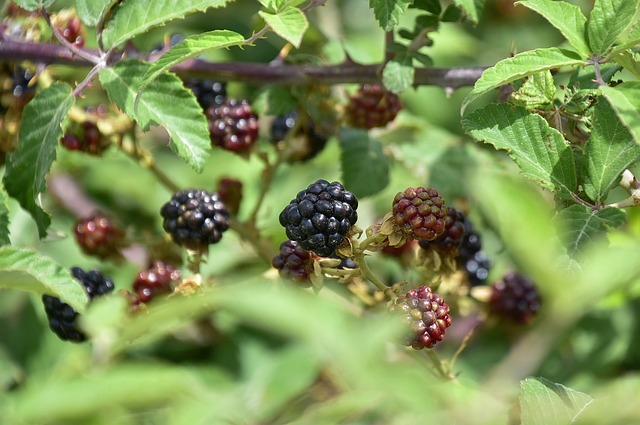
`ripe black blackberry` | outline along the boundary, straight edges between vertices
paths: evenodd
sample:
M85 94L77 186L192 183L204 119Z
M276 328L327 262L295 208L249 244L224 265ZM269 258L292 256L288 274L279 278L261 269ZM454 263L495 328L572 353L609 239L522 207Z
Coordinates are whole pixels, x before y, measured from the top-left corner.
M273 267L278 269L279 273L282 278L292 280L304 287L310 287L312 284L308 276L313 272L313 256L311 252L302 248L298 242L289 240L283 242L280 246L279 254L274 257L272 261Z
M217 105L222 105L226 100L227 94L226 85L223 83L210 80L190 79L185 81L185 86L191 89L203 110L206 110L211 107Z
M229 228L229 213L217 194L197 189L187 189L176 193L172 196L171 200L163 205L160 212L163 219L163 229L170 234L176 243L192 250L205 251L209 245L219 242L223 232Z
M410 290L406 294L395 299L390 304L390 310L401 314L406 323L410 326L411 330L406 337L405 344L415 349L432 348L445 337L445 331L452 323L449 306L444 301L440 295L433 292L431 288L427 286L420 286L419 288Z
M209 128L212 144L233 152L245 152L249 150L258 137L258 118L247 100L228 99L221 105L214 104L206 109L205 113L209 121Z
M22 98L26 96L30 99L34 95L35 91L35 85L29 85L35 74L30 70L19 66L14 66L11 78L12 93L15 98Z
M539 310L541 302L541 297L535 285L531 279L516 272L511 271L505 274L502 279L492 285L491 297L489 303L489 309L491 313L502 318L521 324L527 324L533 319Z
M125 240L125 232L115 222L105 215L99 212L96 212L85 218L78 219L74 225L73 230L74 235L79 246L85 254L95 256L99 258L117 258L121 255L120 251L126 245Z
M458 251L457 263L465 272L468 278L470 287L478 286L486 283L492 264L490 260L482 250L482 245L480 235L474 231L472 222L467 218L465 221L465 231L463 239Z
M455 208L449 207L447 215L445 218L445 230L441 235L432 241L420 240L419 243L420 247L424 249L433 249L443 254L456 254L459 247L461 246L465 236L465 218L462 212L456 210Z
M290 162L303 162L311 159L323 150L327 142L327 137L318 134L311 118L307 116L303 123L298 124L297 129L298 114L296 110L287 114L276 116L271 123L270 132L270 140L273 145L284 140L289 141L286 150L286 160ZM287 134L296 127L296 133L287 139Z
M358 218L357 213L358 201L354 194L348 191L338 182L329 183L325 180L318 180L297 194L296 198L290 202L279 215L279 222L285 228L287 236L292 240L297 241L304 249L313 251L320 256L329 257L344 241L345 237Z
M77 326L77 319L79 315L70 305L61 301L58 297L43 294L42 299L44 305L50 328L60 339L75 342L80 342L84 341L88 338ZM90 300L113 291L115 287L113 281L103 275L98 271L94 270L86 272L78 267L74 267L70 270L74 278L81 282Z
M351 97L346 109L346 113L349 124L355 127L369 129L376 127L383 127L394 119L402 107L401 101L397 95L388 91L381 84L363 84L355 94Z
M443 198L439 195L436 189L419 187L415 188L409 187L404 192L400 192L395 196L392 207L395 224L399 231L409 240L414 239L431 241L437 238L444 233L448 207L445 206Z
M147 303L159 295L171 293L173 289L173 285L180 281L180 271L173 265L160 261L156 261L151 264L149 268L138 273L135 280L132 285L135 296L132 304L137 305L141 303Z

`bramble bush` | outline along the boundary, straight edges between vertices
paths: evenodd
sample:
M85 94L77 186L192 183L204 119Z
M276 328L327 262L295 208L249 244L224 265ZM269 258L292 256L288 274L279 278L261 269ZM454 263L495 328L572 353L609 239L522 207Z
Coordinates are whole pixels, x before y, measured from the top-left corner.
M320 0L14 0L3 5L0 38L0 157L1 163L0 218L0 424L416 424L638 424L640 417L635 401L640 390L640 261L640 184L634 175L640 154L640 30L637 1L627 0L371 0L367 2Z

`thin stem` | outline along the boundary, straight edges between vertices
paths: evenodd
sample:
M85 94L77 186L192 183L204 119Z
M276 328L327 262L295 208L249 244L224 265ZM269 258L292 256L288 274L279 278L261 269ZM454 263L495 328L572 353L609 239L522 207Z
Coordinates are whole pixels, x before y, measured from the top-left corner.
M39 12L44 19L54 35L59 42L68 49L76 55L92 63L97 64L101 63L102 59L98 56L95 56L77 47L64 38L57 27L52 24L50 15L45 8L40 8Z
M591 58L590 62L594 67L595 79L594 81L598 83L600 85L607 85L607 83L603 80L600 67L600 62L599 62L601 58L597 55L595 55Z
M72 93L74 97L80 97L83 91L91 82L98 74L103 67L102 65L98 64L92 68L83 81L78 84Z
M436 353L431 349L426 349L426 353L439 375L443 378L450 380L456 380L456 377L451 373L450 369L446 366L444 362L440 360Z
M594 211L599 209L598 207L588 202L581 198L576 194L575 193L571 193L572 200L573 199L578 203L589 208Z
M266 195L272 183L277 170L283 161L283 157L279 150L277 160L272 164L269 163L268 158L264 157L265 167L262 178L262 187L255 205L247 222L252 226L255 226L258 214L266 198Z
M385 34L385 52L384 62L386 63L392 60L395 54L391 51L390 47L394 42L394 32L392 29L391 31L387 31Z

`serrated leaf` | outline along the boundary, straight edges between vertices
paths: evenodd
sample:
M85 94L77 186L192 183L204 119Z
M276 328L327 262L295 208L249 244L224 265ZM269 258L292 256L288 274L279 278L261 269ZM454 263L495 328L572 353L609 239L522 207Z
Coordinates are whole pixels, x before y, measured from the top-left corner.
M622 225L626 220L626 214L621 210L617 208L607 208L600 210L593 210L582 205L574 204L558 213L557 220L560 227L559 234L565 245L568 253L571 257L575 257L585 246L607 236L607 227L616 227Z
M181 18L191 13L204 11L209 8L224 7L231 0L137 0L123 2L117 9L105 28L103 34L103 43L105 48L117 47L136 36L146 32L151 28L158 26L172 20Z
M564 1L544 0L527 0L514 3L524 6L540 14L552 25L559 30L571 45L585 58L590 56L591 51L586 40L586 24L587 20L579 7Z
M217 30L200 34L189 37L172 47L155 62L151 65L142 78L142 82L139 87L140 93L137 94L136 103L139 103L139 98L148 85L170 68L189 59L194 58L203 54L217 49L240 45L244 43L244 39L242 35L232 31L222 30Z
M454 0L454 4L458 6L463 12L468 19L476 25L479 21L480 15L484 7L485 0Z
M553 76L549 70L534 74L528 77L524 84L515 92L511 95L516 105L525 107L529 110L539 109L546 110L550 109L553 105L556 88Z
M640 148L625 125L621 122L609 103L604 99L600 99L594 107L592 132L584 148L582 165L583 187L588 197L599 204L604 202L610 189L618 182L623 171L640 159Z
M263 11L258 11L259 14L272 29L274 32L297 48L299 48L304 34L309 26L306 16L300 9L293 7L288 7L274 14Z
M381 143L376 138L371 138L368 132L364 130L348 128L341 128L339 135L339 139L342 152L341 157L343 184L358 197L364 197L372 195L385 188L389 182L389 161L383 152Z
M543 48L530 51L523 52L499 62L494 66L484 71L482 75L475 84L473 89L466 97L463 102L462 109L463 113L467 105L488 91L508 83L535 73L563 66L567 66L583 64L584 60L576 53L568 50L555 48Z
M3 187L0 186L0 246L10 244L9 217L9 213L7 205L7 195Z
M399 22L400 17L405 13L409 5L413 4L413 0L369 0L369 7L374 10L374 15L380 26L385 31L391 31Z
M394 59L393 59L386 64L383 70L382 81L386 89L397 94L411 87L413 83L414 79L415 70L409 57L403 55Z
M79 313L83 312L88 302L88 297L80 283L71 275L70 270L64 268L53 260L40 254L34 250L5 246L0 248L0 288L15 289L56 296L71 306Z
M565 195L572 193L577 189L577 177L573 152L559 132L548 125L547 121L539 115L530 113L526 109L505 104L490 104L463 117L462 123L463 129L476 140L491 144L498 149L506 150L511 158L515 161L525 176L535 181L542 187L552 191L558 191Z
M636 142L640 145L640 82L634 81L625 82L614 87L604 86L599 87L601 91L620 120L630 132Z
M50 223L50 219L47 213L38 205L37 199L46 189L46 176L56 156L56 148L63 132L61 124L74 102L71 86L63 83L55 83L37 94L25 107L19 134L19 140L17 150L7 155L6 171L3 180L4 185L8 194L19 201L20 205L31 214L37 224L39 236L43 238Z
M56 0L11 0L15 3L22 8L29 11L34 11L41 7L47 8L51 6Z
M78 16L86 26L96 26L107 9L118 0L76 0L76 11Z
M638 8L638 0L595 0L594 6L591 12L587 25L587 34L588 42L592 52L603 56L611 48L618 38L630 26Z
M170 73L162 74L141 96L137 111L134 111L134 105L142 80L142 76L148 69L150 65L133 60L121 61L113 68L107 68L100 71L99 78L109 97L118 107L138 122L145 131L153 123L164 126L171 137L171 147L177 155L184 159L195 171L201 172L211 150L209 133L207 121L191 90L185 88L180 78Z
M586 394L547 380L543 378L528 378L521 382L521 390L519 395L522 425L567 425L573 423L583 410L593 401L592 397Z

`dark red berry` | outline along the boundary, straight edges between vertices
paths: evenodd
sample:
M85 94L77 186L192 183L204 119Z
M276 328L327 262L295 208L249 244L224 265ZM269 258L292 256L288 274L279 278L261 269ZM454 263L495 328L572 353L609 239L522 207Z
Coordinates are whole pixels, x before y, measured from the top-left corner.
M180 281L180 271L175 266L159 261L155 261L148 269L140 271L137 275L135 280L132 285L135 296L133 303L135 305L142 303L147 303L159 295L171 293L173 289L173 285Z
M61 140L61 144L67 149L81 151L93 155L101 155L110 145L109 141L104 137L95 123L90 121L84 121L79 125L71 126Z
M68 134L64 134L62 138L60 143L67 149L73 151L77 151L82 150L83 145L82 143L75 135L66 133Z
M223 177L218 182L217 193L231 215L237 215L240 207L243 195L243 185L241 181L231 178Z
M66 26L62 31L62 36L68 41L78 47L83 47L85 42L82 23L78 17L72 17L69 21Z
M363 84L355 95L351 97L346 109L346 112L349 124L355 127L368 129L376 127L384 127L395 118L402 107L401 101L397 95L387 90L379 84Z
M516 272L509 272L504 275L502 279L492 285L491 297L489 303L489 309L491 313L502 318L507 319L520 324L527 324L533 319L539 310L541 302L540 295L531 279Z
M310 287L312 284L308 276L313 272L313 257L311 252L302 248L299 243L295 241L288 240L283 242L280 246L279 254L274 257L272 261L273 268L278 269L279 273L282 278L292 280L304 287Z
M432 241L444 233L448 207L444 205L444 201L435 188L428 188L418 187L416 188L409 188L404 191L397 194L394 199L392 208L395 224L407 239L424 239L428 241Z
M258 137L258 120L247 100L239 100L231 99L220 105L213 105L206 110L206 114L209 120L209 128L212 144L233 152L245 152L249 150Z
M395 299L390 304L390 311L400 313L411 330L407 332L407 336L405 344L415 349L432 348L445 337L445 331L452 323L449 306L444 301L440 295L433 292L431 288L427 286L420 286L419 288L408 291L406 294Z
M465 233L465 217L461 212L449 206L447 215L445 217L445 230L441 235L432 241L420 240L419 244L424 249L433 249L443 254L456 254L464 239Z
M115 223L110 218L99 212L95 212L91 216L77 220L74 226L73 231L77 242L84 253L101 258L116 258L120 256L120 250L126 245L125 240L125 232Z

